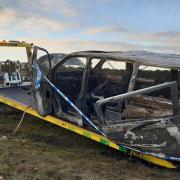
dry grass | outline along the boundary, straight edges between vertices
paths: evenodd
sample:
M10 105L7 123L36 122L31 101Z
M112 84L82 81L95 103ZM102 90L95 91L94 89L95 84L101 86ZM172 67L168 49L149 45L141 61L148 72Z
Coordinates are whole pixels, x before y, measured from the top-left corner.
M122 155L118 152L80 136L45 122L25 116L26 118L15 137L8 139L4 138L0 138L0 176L2 176L6 179L19 179L17 180L26 179L73 179L77 180L84 179L119 179L180 179L180 172L159 168L155 166L149 166L149 165ZM5 136L9 136L14 129L20 118L20 116L7 116L0 115L0 137Z

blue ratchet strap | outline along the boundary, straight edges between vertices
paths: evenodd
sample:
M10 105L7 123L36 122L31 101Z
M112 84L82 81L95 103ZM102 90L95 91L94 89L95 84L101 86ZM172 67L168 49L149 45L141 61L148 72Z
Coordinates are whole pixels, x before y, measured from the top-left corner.
M89 124L93 127L102 135L106 137L106 136L103 131L100 130L89 118L85 115L84 114L69 98L61 91L51 82L49 80L46 76L44 76L40 69L38 65L36 64L37 65L32 65L33 68L36 69L37 73L37 78L35 83L35 87L38 89L40 87L41 77L42 77L55 89L58 93L59 94L75 109Z

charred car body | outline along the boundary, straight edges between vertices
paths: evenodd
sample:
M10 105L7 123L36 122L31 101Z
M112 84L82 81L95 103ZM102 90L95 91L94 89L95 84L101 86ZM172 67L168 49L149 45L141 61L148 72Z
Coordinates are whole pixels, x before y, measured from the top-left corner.
M38 47L34 47L33 59L33 63L38 65L43 74L75 104L94 124L106 134L108 138L119 144L124 144L136 149L158 154L162 156L168 156L180 160L180 147L179 89L179 81L180 55L154 53L143 51L113 52L91 51L84 51L72 53L67 55L63 54L50 54L44 49ZM38 75L34 69L34 94L38 112L43 116L51 114L88 129L96 131L88 124L86 120L71 107L49 84L44 78L41 79L39 88L35 88L35 82ZM40 50L48 54L37 59L37 55Z

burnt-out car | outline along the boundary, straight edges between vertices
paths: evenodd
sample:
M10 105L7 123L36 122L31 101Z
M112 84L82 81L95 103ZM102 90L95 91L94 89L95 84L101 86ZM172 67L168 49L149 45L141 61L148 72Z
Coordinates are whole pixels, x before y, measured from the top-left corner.
M170 54L164 54L141 51L113 52L91 51L83 51L67 54L50 54L44 49L35 46L33 57L33 64L39 67L46 79L42 77L39 86L35 87L38 74L35 68L34 73L34 94L38 112L43 116L51 114L60 118L88 129L96 131L87 121L84 117L75 110L56 90L57 89L64 93L68 100L74 103L77 108L81 110L86 117L105 133L108 138L119 144L124 144L136 149L159 154L158 155L171 157L180 160L180 132L179 127L180 123L179 112L179 83L180 55ZM38 59L37 55L40 50L48 54ZM56 88L55 89L47 82L47 78Z

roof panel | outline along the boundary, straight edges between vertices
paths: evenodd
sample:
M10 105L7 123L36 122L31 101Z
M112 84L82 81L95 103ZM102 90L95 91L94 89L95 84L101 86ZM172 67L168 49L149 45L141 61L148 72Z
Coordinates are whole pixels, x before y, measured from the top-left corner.
M133 51L116 51L112 52L92 51L82 51L69 54L71 55L90 56L100 58L111 58L119 60L125 60L133 62L137 62L141 63L145 65L149 65L161 67L177 68L180 69L180 54L169 54L157 53L146 51L137 51L131 50Z

